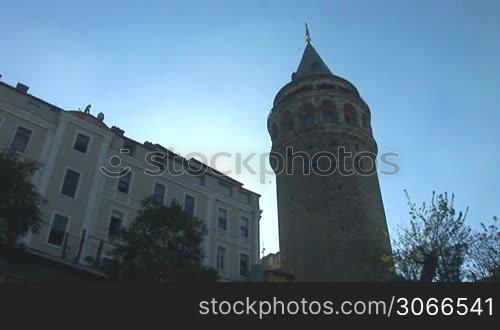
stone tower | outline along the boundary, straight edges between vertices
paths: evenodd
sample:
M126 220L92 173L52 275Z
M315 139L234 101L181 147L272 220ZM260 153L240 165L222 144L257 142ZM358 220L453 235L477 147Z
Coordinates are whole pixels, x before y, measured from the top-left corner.
M361 97L356 87L347 80L333 74L312 46L307 32L307 44L298 68L291 80L277 93L268 120L268 128L272 141L271 165L276 174L281 262L282 269L294 275L297 281L381 281L389 279L388 265L380 258L391 253L391 249L385 214L375 164L377 145L373 137L370 122L370 109Z

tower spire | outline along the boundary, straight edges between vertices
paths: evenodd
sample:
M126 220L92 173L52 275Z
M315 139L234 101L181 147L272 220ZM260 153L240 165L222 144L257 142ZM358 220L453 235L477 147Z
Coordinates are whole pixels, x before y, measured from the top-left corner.
M305 38L306 42L306 46L299 65L297 70L292 76L292 80L303 77L311 75L323 74L332 75L332 73L328 67L325 63L321 58L311 43L311 38L307 23L305 24L306 30Z
M305 39L307 44L310 44L311 42L310 31L309 33L308 25L309 24L305 23L306 30Z

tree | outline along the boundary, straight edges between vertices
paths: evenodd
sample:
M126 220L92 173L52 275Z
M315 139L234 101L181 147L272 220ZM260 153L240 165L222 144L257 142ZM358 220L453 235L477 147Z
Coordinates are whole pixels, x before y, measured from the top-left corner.
M481 230L474 233L469 255L470 279L474 281L500 281L500 229L499 222L497 217L493 217L493 221L492 224L488 225L481 223Z
M463 280L464 274L465 259L471 243L471 229L465 225L468 209L464 212L456 212L454 206L454 196L448 197L447 193L436 195L434 191L429 207L424 202L421 207L417 207L411 200L408 193L404 190L408 200L410 220L409 226L400 228L398 237L393 244L393 254L392 259L395 265L395 269L398 275L406 280L428 282L434 281L445 282L459 282Z
M30 230L35 233L39 231L42 221L42 216L41 207L44 201L34 185L31 183L31 179L38 167L34 162L22 159L14 152L7 150L2 150L0 154L0 246L12 248L16 246L17 239L21 236L26 235Z
M217 281L217 271L202 266L203 254L201 244L206 231L203 221L191 217L183 211L181 206L174 201L170 206L156 204L153 198L149 197L142 202L142 206L133 222L127 227L119 229L117 234L113 241L116 245L111 254L111 259L103 265L105 270L113 280L178 281Z

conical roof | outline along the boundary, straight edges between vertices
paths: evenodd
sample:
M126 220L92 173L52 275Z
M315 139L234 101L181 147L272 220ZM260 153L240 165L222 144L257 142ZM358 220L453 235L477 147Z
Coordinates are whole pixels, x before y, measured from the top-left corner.
M332 73L328 67L321 58L313 46L308 42L305 49L301 60L297 70L292 78L296 79L301 78L312 75L323 74L328 74L332 75Z

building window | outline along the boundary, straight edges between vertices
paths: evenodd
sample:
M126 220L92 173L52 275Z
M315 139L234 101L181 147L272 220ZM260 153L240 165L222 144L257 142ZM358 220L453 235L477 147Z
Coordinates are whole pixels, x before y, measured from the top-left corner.
M134 142L128 139L124 139L121 151L123 153L129 154L128 155L133 157L135 154L135 146Z
M249 270L249 256L246 254L242 254L244 253L240 254L240 275L243 276L248 276Z
M164 201L166 188L165 185L159 183L155 183L154 187L153 196L153 201L154 203L159 205L163 205Z
M222 247L223 246L218 246L217 249L217 261L216 259L217 265L217 269L224 270L225 268L225 262L226 252L226 248Z
M80 133L78 133L74 144L73 149L83 153L86 154L87 152L90 140L90 137L87 136Z
M225 209L219 208L218 211L218 229L223 230L227 230L227 212Z
M122 226L122 224L124 216L122 212L113 209L109 224L108 231L108 235L111 237L116 237L119 232Z
M194 197L186 194L185 196L184 203L184 210L188 215L190 217L194 217L195 213L195 201Z
M18 127L17 131L11 144L11 149L14 149L13 150L21 153L25 151L26 149L32 133L32 131L23 127Z
M245 217L243 217L241 218L240 229L240 235L245 238L248 238L249 234L249 227L248 229L249 223L249 219Z
M68 218L59 214L55 214L52 222L50 232L49 231L48 243L54 245L58 246L62 246L64 241L65 236L69 220Z
M122 193L127 194L129 193L130 186L132 174L130 171L123 175L118 179L118 191Z
M61 191L61 194L72 198L75 198L76 193L79 181L80 175L79 173L73 170L67 168L63 183Z
M314 125L314 113L309 113L305 115L304 116L303 118L304 122L304 127L309 127Z

